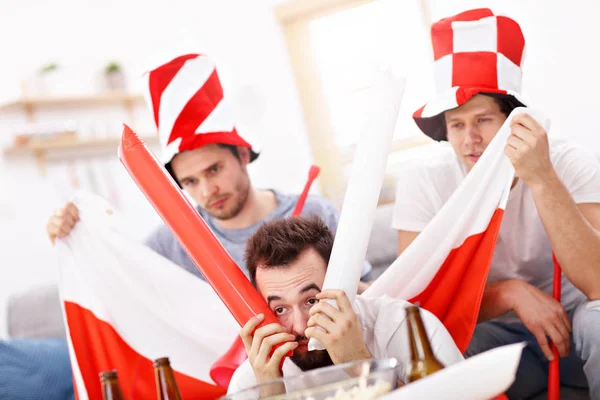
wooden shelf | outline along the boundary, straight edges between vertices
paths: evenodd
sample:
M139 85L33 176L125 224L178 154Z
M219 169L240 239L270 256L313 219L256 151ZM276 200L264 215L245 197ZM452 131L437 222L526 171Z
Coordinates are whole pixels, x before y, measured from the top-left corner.
M6 110L14 108L22 107L26 109L31 109L35 107L50 106L64 106L93 105L116 104L122 103L129 104L141 102L145 99L141 94L133 94L125 92L107 92L97 94L76 96L54 97L43 97L45 96L23 98L0 105L0 110Z
M106 139L94 139L71 141L55 142L49 141L46 143L38 141L38 142L21 146L14 146L3 149L5 157L39 156L42 154L51 152L62 153L68 151L75 151L83 153L104 153L112 150L116 151L120 142L120 138L108 138ZM158 144L158 136L145 135L140 138L149 146L154 146Z

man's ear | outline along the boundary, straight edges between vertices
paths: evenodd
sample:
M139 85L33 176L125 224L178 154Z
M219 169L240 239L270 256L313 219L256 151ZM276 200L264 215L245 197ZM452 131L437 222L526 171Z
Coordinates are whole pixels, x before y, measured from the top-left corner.
M249 164L250 162L250 149L246 147L244 147L238 146L237 148L241 163L245 166Z

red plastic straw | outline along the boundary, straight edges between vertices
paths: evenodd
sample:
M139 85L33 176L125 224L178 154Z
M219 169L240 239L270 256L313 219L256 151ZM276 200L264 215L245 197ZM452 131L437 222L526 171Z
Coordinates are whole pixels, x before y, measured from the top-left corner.
M554 343L550 343L554 359L550 361L549 365L548 384L548 400L560 400L560 357L557 349ZM561 302L561 287L562 275L561 268L554 254L553 253L554 271L553 292L553 296L557 301Z
M311 186L314 181L318 176L320 172L320 168L316 165L312 165L309 171L309 176L304 188L296 204L295 208L292 213L292 216L299 216L302 211L307 197Z

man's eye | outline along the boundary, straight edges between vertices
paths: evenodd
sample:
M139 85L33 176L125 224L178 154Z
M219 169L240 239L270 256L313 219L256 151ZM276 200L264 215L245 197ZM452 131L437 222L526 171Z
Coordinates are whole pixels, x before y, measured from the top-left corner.
M318 303L319 301L319 300L315 298L312 298L308 300L307 303L312 306Z
M457 129L462 127L464 125L461 123L455 123L454 125L453 123L451 127Z
M210 169L210 173L213 174L214 174L220 171L220 167L216 166L215 166L211 168Z
M478 122L481 123L487 122L490 121L490 118L480 118Z
M197 182L197 180L195 179L188 179L183 182L182 183L183 186L187 187L195 185Z
M278 307L274 309L274 313L277 315L280 315L284 313L286 309L283 307Z

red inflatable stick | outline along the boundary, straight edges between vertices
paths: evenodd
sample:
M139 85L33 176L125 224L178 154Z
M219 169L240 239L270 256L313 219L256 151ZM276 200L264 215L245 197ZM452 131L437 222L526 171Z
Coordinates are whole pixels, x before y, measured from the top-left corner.
M237 321L242 326L252 317L261 312L265 315L262 325L279 322L276 317L237 265L211 231L198 213L183 194L177 185L143 142L128 126L124 125L123 135L119 148L119 158L143 193L173 233L199 270L221 299Z
M302 211L311 186L313 182L318 176L320 172L320 168L316 165L312 165L309 171L309 176L302 193L301 194L292 213L292 216L299 216Z

